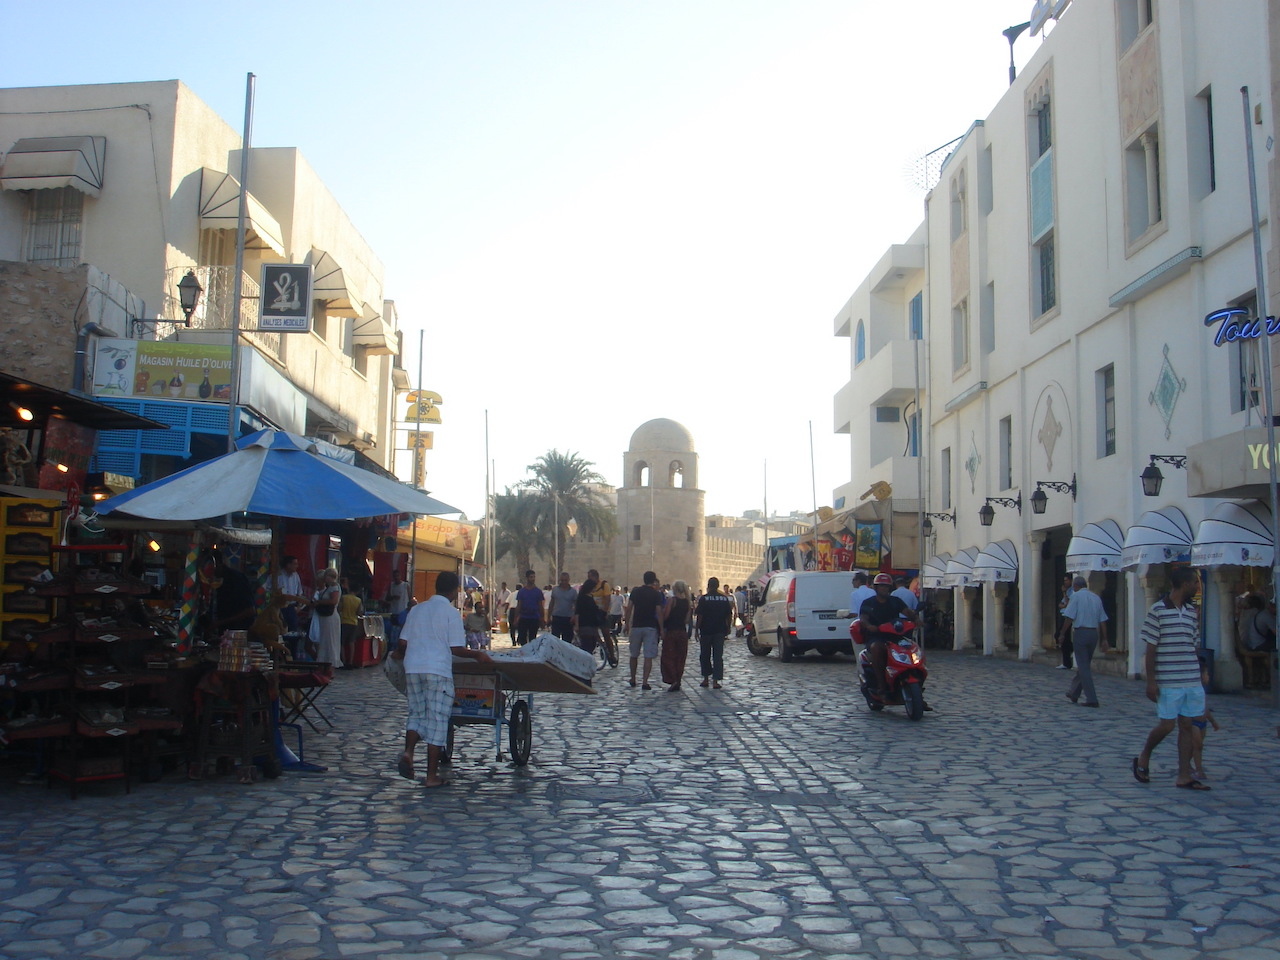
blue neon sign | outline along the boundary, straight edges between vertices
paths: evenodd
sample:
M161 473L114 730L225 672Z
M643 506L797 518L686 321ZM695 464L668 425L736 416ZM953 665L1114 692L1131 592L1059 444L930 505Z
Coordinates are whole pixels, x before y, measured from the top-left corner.
M1239 307L1231 307L1214 311L1204 318L1204 326L1212 326L1216 323L1221 324L1215 336L1214 342L1215 346L1242 340L1261 338L1264 333L1269 336L1280 334L1280 319L1274 316L1264 318L1251 318L1248 311Z

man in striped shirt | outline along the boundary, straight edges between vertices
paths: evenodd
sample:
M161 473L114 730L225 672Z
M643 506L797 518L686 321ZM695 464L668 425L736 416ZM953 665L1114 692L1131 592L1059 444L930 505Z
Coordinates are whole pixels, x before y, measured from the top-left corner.
M1151 607L1142 626L1141 637L1146 644L1144 666L1147 698L1157 704L1158 723L1148 734L1142 752L1132 760L1132 773L1139 782L1146 783L1150 780L1149 769L1151 753L1177 725L1178 773L1175 785L1183 789L1210 790L1209 786L1191 776L1192 721L1205 714L1205 700L1197 651L1199 630L1197 610L1191 602L1199 589L1199 572L1189 568L1177 568L1170 575L1171 588L1168 594Z

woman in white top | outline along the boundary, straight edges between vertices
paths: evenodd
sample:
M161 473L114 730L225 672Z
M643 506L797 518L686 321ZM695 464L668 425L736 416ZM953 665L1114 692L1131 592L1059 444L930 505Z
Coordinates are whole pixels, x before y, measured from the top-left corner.
M336 606L341 595L337 571L328 567L323 572L320 586L313 596L313 613L309 630L309 638L316 651L315 656L317 661L331 663L335 669L341 668L341 634L340 619L336 611Z

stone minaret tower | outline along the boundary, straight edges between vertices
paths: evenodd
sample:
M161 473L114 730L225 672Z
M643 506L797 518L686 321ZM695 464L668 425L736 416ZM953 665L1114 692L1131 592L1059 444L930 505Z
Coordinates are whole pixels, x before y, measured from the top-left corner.
M630 588L641 584L644 571L655 570L661 583L672 583L679 578L687 581L694 592L705 587L705 495L698 485L698 459L691 434L683 425L669 419L654 419L636 429L624 457L623 485L617 489L618 534L613 582Z

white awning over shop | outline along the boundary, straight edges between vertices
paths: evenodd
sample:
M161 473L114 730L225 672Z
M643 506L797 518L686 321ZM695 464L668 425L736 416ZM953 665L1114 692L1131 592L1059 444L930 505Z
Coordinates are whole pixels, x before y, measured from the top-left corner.
M972 585L972 570L974 562L978 554L977 548L966 548L961 550L947 562L946 571L942 583L942 587L966 587Z
M943 552L928 559L921 570L921 584L922 588L934 589L942 587L948 563L951 559L951 553Z
M242 190L239 181L228 173L202 167L199 216L201 229L237 231ZM246 249L270 249L280 256L285 256L282 230L278 222L252 194L248 192L246 214Z
M1014 582L1017 578L1019 561L1016 549L1012 541L1007 539L991 543L978 554L973 563L972 578L974 582L987 583Z
M356 320L353 327L353 345L364 348L369 355L395 355L399 349L399 339L396 334L384 320L366 304L363 309L361 318Z
M1272 564L1275 552L1271 531L1271 513L1269 507L1257 501L1220 503L1199 525L1191 549L1191 563L1196 566L1236 565L1241 566L1268 566Z
M0 188L14 190L48 189L72 187L91 197L99 198L104 180L106 138L98 136L63 137L19 139L5 156Z
M1084 573L1092 571L1118 571L1121 567L1121 557L1124 545L1124 535L1115 520L1107 519L1096 523L1087 524L1071 539L1066 556L1065 567L1068 573Z
M1188 561L1195 534L1190 522L1179 506L1168 506L1161 509L1144 513L1126 534L1121 555L1121 568L1129 569L1139 565Z
M350 286L343 268L329 252L312 247L309 261L312 266L312 290L314 299L328 301L327 312L335 316L362 317L364 304Z

